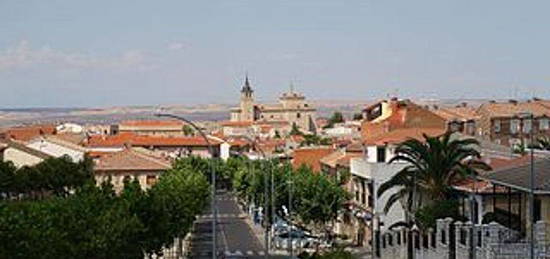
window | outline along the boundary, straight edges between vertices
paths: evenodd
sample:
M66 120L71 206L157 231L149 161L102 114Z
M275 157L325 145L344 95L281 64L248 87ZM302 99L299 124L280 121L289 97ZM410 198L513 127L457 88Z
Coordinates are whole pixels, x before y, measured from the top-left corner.
M496 133L500 132L501 128L501 121L499 120L494 120L493 122L494 132Z
M518 119L513 119L511 120L510 121L510 132L513 134L518 133L520 124Z
M549 129L549 119L547 118L543 118L539 119L539 129L541 130L545 130Z
M301 114L299 113L297 113L296 117L299 118L301 118Z
M157 181L157 177L154 175L147 175L146 182L147 185L150 186L154 185Z
M377 162L382 163L386 161L386 148L384 147L377 147Z
M540 199L535 198L534 201L534 221L536 222L541 220L541 208L542 204Z
M530 119L525 119L523 122L523 133L530 133L532 128L532 120Z

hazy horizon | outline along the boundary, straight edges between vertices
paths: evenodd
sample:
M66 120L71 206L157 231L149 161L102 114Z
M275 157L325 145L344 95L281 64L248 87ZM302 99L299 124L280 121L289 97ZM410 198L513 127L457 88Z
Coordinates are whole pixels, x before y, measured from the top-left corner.
M383 98L393 94L403 98L443 99L522 99L534 97L550 98L550 35L546 33L550 18L546 13L550 6L548 1L466 1L454 2L430 0L420 2L402 1L385 2L356 0L342 2L322 0L266 2L250 1L216 1L198 2L176 1L157 2L115 1L28 1L0 2L0 108L49 107L65 107L88 108L120 106L187 105L215 103L236 104L245 74L250 76L256 96L263 101L274 101L280 93L287 90L291 82L311 100L365 100Z

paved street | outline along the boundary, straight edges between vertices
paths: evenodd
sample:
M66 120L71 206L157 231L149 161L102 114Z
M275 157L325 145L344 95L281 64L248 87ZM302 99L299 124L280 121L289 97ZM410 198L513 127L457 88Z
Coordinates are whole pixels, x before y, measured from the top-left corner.
M256 237L248 225L245 220L245 216L239 208L236 201L226 192L220 191L217 196L218 206L218 223L217 232L218 234L217 241L218 250L222 256L217 257L222 259L226 256L235 256L235 258L263 258L265 254L263 248L261 241ZM212 219L212 215L209 210L195 225L195 231L192 236L190 248L190 258L212 258L211 250L212 246L212 230L211 225Z

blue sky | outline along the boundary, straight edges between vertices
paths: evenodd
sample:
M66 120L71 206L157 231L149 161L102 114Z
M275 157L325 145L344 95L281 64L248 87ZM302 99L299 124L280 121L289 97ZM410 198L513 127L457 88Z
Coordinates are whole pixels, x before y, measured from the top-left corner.
M550 5L550 1L467 0L457 1L432 0L408 1L333 1L318 0L304 1L240 1L236 0L214 1L55 1L0 0L0 107L39 107L140 105L159 104L234 103L238 97L238 90L247 71L260 100L272 100L293 81L297 89L313 99L365 99L385 97L389 94L415 98L522 98L536 96L550 98Z

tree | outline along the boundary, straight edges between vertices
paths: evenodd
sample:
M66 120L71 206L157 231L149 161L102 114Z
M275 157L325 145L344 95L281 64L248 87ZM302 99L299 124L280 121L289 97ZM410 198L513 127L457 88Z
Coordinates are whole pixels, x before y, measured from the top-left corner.
M195 130L189 125L186 124L182 126L182 129L185 136L193 136L195 134Z
M395 155L388 163L401 162L406 162L408 165L398 172L391 178L380 186L378 193L379 197L392 188L398 188L398 191L389 197L384 209L386 213L396 201L405 200L404 207L408 215L423 205L429 205L429 201L437 201L453 199L455 194L451 185L456 181L476 174L478 170L490 170L489 166L480 160L480 154L475 148L480 144L474 139L452 139L450 132L441 136L431 137L424 135L424 141L410 139L397 146Z
M353 116L353 120L363 120L363 114L361 113L355 113Z
M297 123L292 123L292 127L290 133L289 131L289 135L303 135L303 134L300 130L296 124Z
M323 128L330 128L334 127L334 125L338 123L342 123L345 121L344 117L342 113L338 111L335 111L330 118L329 117L328 124Z
M201 160L187 160L188 164L180 164L178 168L163 174L156 185L146 191L142 189L137 180L124 182L125 186L120 195L116 195L109 181L103 182L99 187L92 181L85 180L89 164L72 164L65 160L49 160L37 167L23 167L15 173L15 182L8 188L17 187L14 193L32 196L33 192L43 192L47 190L64 194L56 195L44 195L38 199L6 200L0 201L0 258L143 258L144 254L159 254L163 248L173 244L174 238L183 236L189 232L194 221L209 202L210 186L203 172L197 171L190 165L201 167ZM13 169L9 164L0 164L0 174L10 176L9 171ZM68 178L63 182L59 179L51 177L55 172Z

